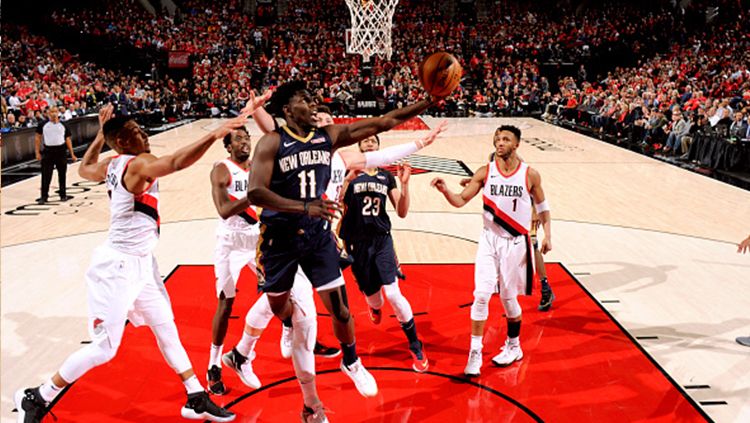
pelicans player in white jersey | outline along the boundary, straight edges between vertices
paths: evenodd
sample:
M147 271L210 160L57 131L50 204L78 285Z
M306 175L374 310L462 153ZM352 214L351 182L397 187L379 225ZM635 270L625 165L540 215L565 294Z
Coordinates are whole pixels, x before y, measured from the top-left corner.
M312 346L309 340L315 340L317 332L316 313L312 286L303 272L299 268L290 294L302 315L308 317L299 321L289 321L283 322L281 345L281 353L284 358L291 358L308 362L301 365L307 369L311 366L314 373L314 359L309 351ZM325 193L326 198L333 200L339 199L347 170L360 170L372 166L376 167L386 165L402 159L431 144L446 127L446 122L442 122L422 140L398 145L374 152L364 154L356 150L346 151L337 150L333 155L331 161L331 178ZM246 324L241 340L233 350L225 355L224 363L235 370L246 385L252 387L248 382L258 379L253 373L251 365L245 365L252 360L256 343L274 315L266 294L263 294L247 313ZM260 107L252 116L263 133L273 131L275 123L273 117ZM333 124L333 119L326 109L320 108L325 111L318 111L316 117L318 128ZM304 339L309 342L305 345L295 345L293 330L304 332ZM316 350L326 351L333 349L319 346ZM346 257L342 257L342 263L347 263ZM347 254L342 246L342 255ZM306 383L300 378L300 384Z
M110 197L110 229L107 242L94 251L91 265L86 273L89 313L89 332L92 342L68 357L55 375L41 386L17 391L15 397L19 422L39 422L47 412L48 405L68 385L74 382L90 370L111 360L119 348L126 321L136 326L145 325L149 326L166 361L182 380L187 392L187 402L180 412L184 418L226 422L234 420L235 415L213 403L196 377L186 352L179 339L169 298L161 278L153 252L159 238L159 192L157 178L171 174L196 162L216 140L246 123L247 114L241 114L195 142L178 150L173 154L159 158L151 154L147 135L136 122L126 117L111 118L113 106L106 106L99 114L100 130L83 158L79 171L80 176L91 181L105 181ZM105 141L120 155L99 160L99 155Z
M482 363L482 339L485 325L488 315L490 298L497 288L505 310L508 334L502 351L492 359L493 364L505 367L523 358L519 339L521 323L521 309L516 297L521 294L530 294L533 271L533 261L529 236L532 210L535 206L545 234L540 251L546 254L551 248L551 234L550 213L541 184L540 174L519 159L516 153L522 133L516 126L504 125L497 129L494 136L495 160L479 169L461 193L454 193L448 189L443 179L435 178L431 184L442 193L452 206L462 207L482 190L484 224L476 256L474 300L471 309L471 347L465 374L469 376L479 376ZM532 206L532 198L537 202Z

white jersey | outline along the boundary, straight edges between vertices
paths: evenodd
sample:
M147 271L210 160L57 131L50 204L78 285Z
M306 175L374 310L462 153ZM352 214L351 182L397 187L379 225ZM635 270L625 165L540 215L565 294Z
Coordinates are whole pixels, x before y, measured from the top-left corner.
M499 169L496 161L489 163L483 189L484 227L490 229L504 237L515 237L528 234L531 226L532 204L528 183L528 173L529 167L525 162L521 162L516 170L509 175L504 175Z
M229 172L230 176L226 187L229 198L233 201L244 200L247 196L247 192L249 172L230 159L224 159L216 164L217 166L223 164ZM256 208L252 205L241 212L226 219L220 218L219 231L225 233L230 232L249 231L258 223L258 217Z
M325 198L336 202L339 198L344 181L346 170L346 165L338 150L333 153L330 166L331 170L331 175L330 180L325 192Z
M123 184L123 178L128 165L136 157L132 155L118 155L108 165L106 181L107 188L110 199L110 226L108 242L111 247L120 252L133 255L150 255L158 242L160 221L158 204L159 198L158 181L154 180L142 194L135 195L126 190Z

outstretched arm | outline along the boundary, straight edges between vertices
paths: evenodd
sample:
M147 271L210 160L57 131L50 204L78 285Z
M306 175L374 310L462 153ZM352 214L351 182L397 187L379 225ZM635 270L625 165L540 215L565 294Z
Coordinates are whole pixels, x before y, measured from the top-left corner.
M271 132L275 129L274 119L263 107L258 108L252 116L258 127L264 134Z
M551 240L551 216L550 211L547 205L545 195L542 189L540 173L531 167L529 170L528 176L531 193L531 195L535 202L534 206L537 210L537 214L543 228L545 236L542 242L540 250L544 255L552 249Z
M275 130L274 119L263 107L273 93L269 90L267 91L261 96L256 97L253 91L250 89L250 98L245 106L242 110L243 113L247 113L251 115L259 128L265 134Z
M106 177L107 168L111 160L111 156L99 162L99 157L105 141L103 133L103 129L104 123L108 121L111 117L113 112L113 106L109 104L99 110L99 122L100 128L94 140L90 145L85 153L78 170L79 175L84 179L98 182L103 181Z
M333 141L334 148L339 148L354 144L361 140L379 133L387 131L400 124L416 116L431 106L433 103L432 99L420 101L403 108L396 109L382 116L364 119L350 124L340 125L330 125L325 128Z
M433 129L422 139L412 142L397 145L370 152L362 153L358 151L338 151L344 161L348 170L357 170L369 168L375 168L391 164L404 158L433 143L440 133L444 132L447 126L447 121L444 120Z
M231 131L247 124L247 114L243 113L236 117L225 122L222 126L190 144L177 150L175 153L158 158L150 154L142 154L136 157L130 164L124 177L125 185L131 193L138 195L145 189L147 184L160 177L165 176L183 169L195 163L208 150L215 140L222 138Z
M448 189L445 181L441 178L434 178L431 183L432 186L442 193L451 205L458 208L463 206L476 196L482 188L487 171L487 166L485 165L478 170L467 183L461 193L455 193Z

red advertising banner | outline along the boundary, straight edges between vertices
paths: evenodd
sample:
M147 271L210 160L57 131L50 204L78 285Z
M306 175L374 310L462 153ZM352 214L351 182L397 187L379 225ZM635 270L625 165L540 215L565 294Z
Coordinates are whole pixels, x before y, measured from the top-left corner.
M185 68L189 67L189 52L185 51L169 51L168 66L171 69L176 69Z

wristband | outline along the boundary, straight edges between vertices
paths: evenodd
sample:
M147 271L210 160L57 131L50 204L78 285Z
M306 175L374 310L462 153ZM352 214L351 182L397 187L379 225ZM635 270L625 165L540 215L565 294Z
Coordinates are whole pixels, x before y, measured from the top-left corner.
M548 204L546 200L545 201L535 204L535 208L537 213L540 214L546 211L550 211L549 205Z

